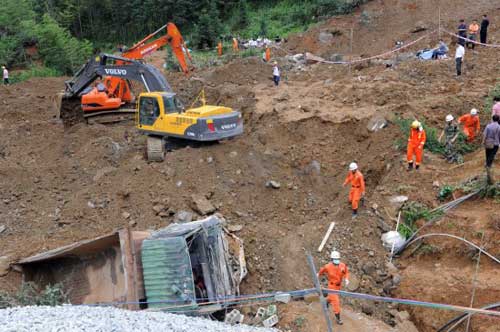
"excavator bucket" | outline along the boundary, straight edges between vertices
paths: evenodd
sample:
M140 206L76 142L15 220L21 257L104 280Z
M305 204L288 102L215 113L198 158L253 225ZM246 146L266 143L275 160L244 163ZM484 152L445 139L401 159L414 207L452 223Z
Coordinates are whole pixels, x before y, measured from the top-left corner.
M82 109L81 108L81 101L79 96L69 96L64 93L59 93L54 96L53 101L53 106L56 114L56 118L62 120L63 124L68 127L85 121Z

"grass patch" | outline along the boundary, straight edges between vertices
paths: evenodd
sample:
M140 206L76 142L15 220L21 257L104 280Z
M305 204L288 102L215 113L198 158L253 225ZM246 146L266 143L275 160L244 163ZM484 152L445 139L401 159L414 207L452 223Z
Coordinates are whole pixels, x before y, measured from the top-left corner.
M436 218L440 217L443 213L442 211L432 211L426 206L418 202L413 201L405 203L401 209L402 222L398 228L398 232L406 238L409 238L418 228L416 224L417 221L423 219L426 221Z
M34 77L58 77L62 74L55 69L46 67L38 66L34 66L22 71L12 73L10 76L10 81L12 84L22 82Z
M449 185L444 185L440 190L438 194L438 200L442 202L446 200L453 195L454 187Z
M427 140L424 149L436 154L444 155L445 149L444 138L442 144L438 139L442 129L439 129L429 126L422 122L422 125L426 133ZM414 120L408 119L399 118L394 121L400 128L403 134L405 135L404 138L398 139L396 142L396 147L402 150L406 149L407 144L407 136L409 135L411 124ZM475 151L479 146L467 143L467 138L461 131L455 143L455 147L457 152L463 155Z
M68 303L68 296L63 290L61 284L49 285L43 290L39 290L31 283L23 283L20 288L16 293L12 294L0 292L0 309L11 307L36 305L53 306L60 305L64 303Z

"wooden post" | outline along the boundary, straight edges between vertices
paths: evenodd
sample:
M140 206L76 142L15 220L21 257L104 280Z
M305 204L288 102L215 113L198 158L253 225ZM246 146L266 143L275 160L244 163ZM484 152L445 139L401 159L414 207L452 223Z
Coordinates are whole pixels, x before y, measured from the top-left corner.
M308 265L309 264L311 272L311 276L313 280L315 287L317 290L318 294L325 318L327 325L327 331L329 332L333 332L333 326L332 322L330 318L329 312L326 301L322 293L321 288L320 282L318 278L316 268L314 264L313 258L309 252L307 254Z
M335 225L334 221L333 223L332 221L331 223L317 251L320 253L323 249L327 241L330 236L331 232L332 232Z

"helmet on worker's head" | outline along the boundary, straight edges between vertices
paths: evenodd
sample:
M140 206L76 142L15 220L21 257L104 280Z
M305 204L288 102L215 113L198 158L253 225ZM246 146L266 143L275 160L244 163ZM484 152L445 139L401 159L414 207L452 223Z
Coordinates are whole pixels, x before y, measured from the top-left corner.
M358 169L358 167L357 163L353 162L351 164L350 162L349 169L351 171L353 171Z
M330 258L333 260L339 260L340 258L340 253L338 251L334 250L331 253Z
M421 126L420 122L418 120L414 120L411 125L412 128L417 129Z
M477 115L478 114L478 110L474 108L472 110L471 108L470 114L473 115Z
M276 65L278 64L277 61L274 61L273 64Z
M454 117L450 114L449 113L446 117L446 122L450 122L454 120Z

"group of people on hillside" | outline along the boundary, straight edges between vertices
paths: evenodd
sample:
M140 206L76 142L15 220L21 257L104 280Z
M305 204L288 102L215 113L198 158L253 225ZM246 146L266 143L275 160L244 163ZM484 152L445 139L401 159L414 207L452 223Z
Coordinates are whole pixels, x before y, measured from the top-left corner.
M465 48L466 46L471 49L474 49L479 36L480 43L485 44L487 43L488 28L490 23L488 16L484 14L480 26L477 20L473 20L471 24L467 27L464 19L460 20L457 33L458 37L456 51L455 55L456 67L456 72L457 76L462 76L462 67L465 54Z

